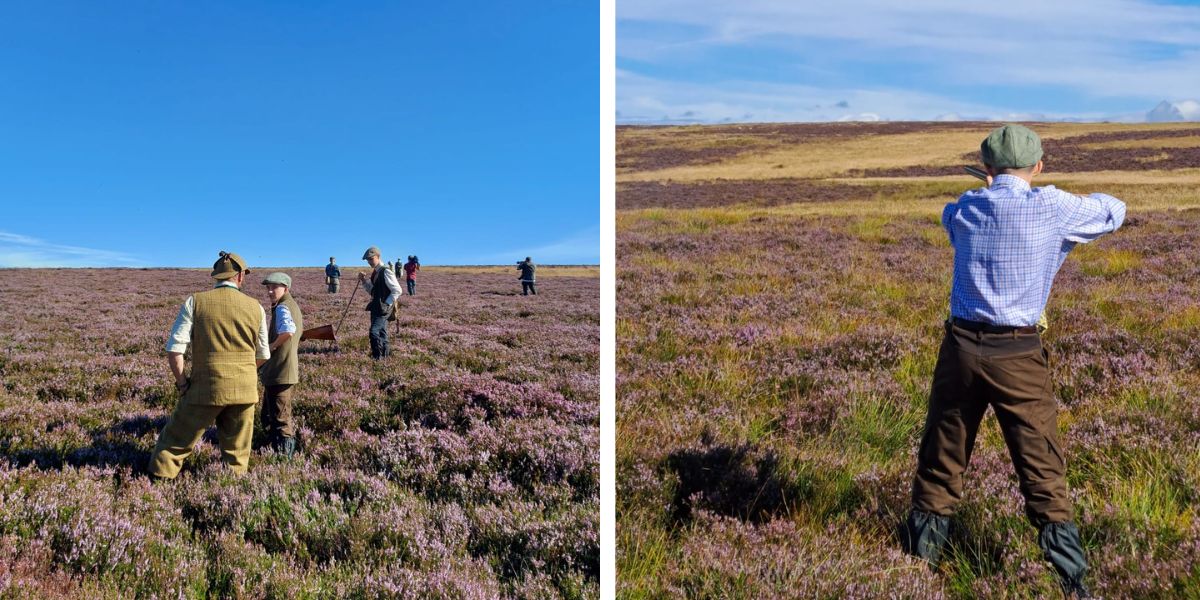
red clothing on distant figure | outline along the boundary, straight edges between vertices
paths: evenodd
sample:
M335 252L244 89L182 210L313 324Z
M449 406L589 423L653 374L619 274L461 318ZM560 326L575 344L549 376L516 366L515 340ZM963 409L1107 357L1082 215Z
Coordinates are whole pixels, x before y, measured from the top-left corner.
M408 262L403 267L406 274L406 280L415 280L415 272L420 269L419 263L412 262Z

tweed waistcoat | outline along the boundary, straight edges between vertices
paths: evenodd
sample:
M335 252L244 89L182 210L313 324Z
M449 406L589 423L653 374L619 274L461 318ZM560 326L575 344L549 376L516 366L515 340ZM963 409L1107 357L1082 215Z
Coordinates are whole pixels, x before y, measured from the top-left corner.
M258 334L262 316L260 304L236 288L226 286L194 294L194 313L192 337L192 359L191 386L185 395L184 402L201 405L231 405L256 403L258 394L255 354Z
M299 307L289 292L284 294L279 303L286 306L296 326L296 331L290 339L272 353L270 359L262 366L261 377L264 385L293 385L299 383L298 362L298 350L301 334L304 329L303 316ZM278 336L277 332L276 311L272 308L268 339L270 344L274 344Z

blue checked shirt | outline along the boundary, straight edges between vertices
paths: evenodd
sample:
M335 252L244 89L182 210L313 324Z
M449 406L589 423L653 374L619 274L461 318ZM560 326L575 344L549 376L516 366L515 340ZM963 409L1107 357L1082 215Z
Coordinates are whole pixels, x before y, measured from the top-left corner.
M1074 244L1089 242L1120 227L1124 219L1126 207L1119 199L1103 194L1077 196L1049 186L1034 188L1018 177L1003 174L995 177L991 187L968 191L944 208L942 220L955 253L950 315L959 318L1005 326L1033 326L1044 311L1054 277Z

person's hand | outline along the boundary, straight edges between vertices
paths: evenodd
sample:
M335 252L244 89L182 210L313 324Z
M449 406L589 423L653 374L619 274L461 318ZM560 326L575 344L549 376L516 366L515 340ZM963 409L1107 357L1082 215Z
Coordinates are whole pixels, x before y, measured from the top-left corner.
M190 384L190 380L185 377L181 378L177 378L175 384L178 392L182 393L186 391Z
M360 281L362 281L366 280L366 276L363 272L359 271L357 274Z

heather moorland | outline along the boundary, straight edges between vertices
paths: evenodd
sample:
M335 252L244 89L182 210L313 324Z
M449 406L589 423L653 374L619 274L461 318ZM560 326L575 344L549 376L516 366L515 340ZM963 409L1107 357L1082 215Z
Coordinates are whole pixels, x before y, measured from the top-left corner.
M415 297L403 297L398 335L391 327L393 355L376 363L369 359L364 293L359 291L339 336L340 352L325 340L301 343L301 379L294 402L301 449L292 462L266 448L254 451L248 475L234 476L221 464L211 428L176 480L152 483L145 474L146 459L177 398L165 358L165 339L183 299L212 285L206 270L0 270L0 598L597 598L599 562L599 292L597 268L541 268L538 296L522 297L514 268L423 269ZM320 269L288 269L308 327L337 323L351 294L354 268L346 268L341 294L326 294ZM269 270L257 269L246 291L265 303L260 277Z
M952 250L938 221L943 205L979 183L961 171L961 164L977 164L978 144L995 123L775 124L617 128L617 554L619 598L775 598L1061 598L1053 571L1040 555L1035 530L1025 518L1015 475L994 416L986 416L966 477L965 496L954 520L949 555L936 570L901 553L894 530L908 510L911 479L949 296ZM1091 565L1090 586L1102 598L1200 598L1200 307L1196 282L1200 274L1200 127L1186 124L1131 125L1033 124L1044 140L1046 171L1034 185L1052 184L1076 193L1107 192L1129 204L1127 223L1119 232L1074 250L1058 275L1048 306L1048 345L1072 496Z

